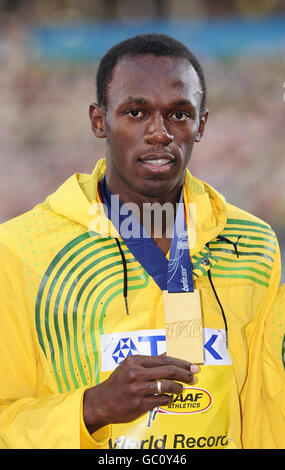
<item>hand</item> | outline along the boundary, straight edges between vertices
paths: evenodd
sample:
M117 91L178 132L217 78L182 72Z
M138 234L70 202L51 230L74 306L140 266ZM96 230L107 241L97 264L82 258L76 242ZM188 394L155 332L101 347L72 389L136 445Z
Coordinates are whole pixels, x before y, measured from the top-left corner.
M150 356L136 355L127 357L120 366L117 367L107 380L98 385L86 390L84 395L83 410L84 421L88 430L91 434L100 428L108 424L131 422L148 411L158 406L164 406L172 402L172 397L166 394L181 394L183 390L183 386L180 382L193 385L197 380L192 373L198 372L198 367L187 361L175 358L169 357L163 354L159 356ZM161 393L157 394L157 380L161 380Z

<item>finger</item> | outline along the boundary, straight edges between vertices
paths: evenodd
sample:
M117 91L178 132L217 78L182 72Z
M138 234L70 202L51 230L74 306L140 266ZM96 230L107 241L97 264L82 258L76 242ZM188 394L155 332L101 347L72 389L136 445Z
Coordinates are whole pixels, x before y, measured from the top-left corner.
M189 384L193 383L194 379L193 373L189 370L182 369L174 365L165 366L150 368L145 370L143 376L144 374L144 380L151 381L161 379L166 379L174 381L183 382Z
M146 396L152 396L156 394L174 394L178 395L182 394L183 390L183 385L180 383L168 380L162 380L161 382L160 380L161 388L159 392L157 381L153 381L146 384L145 392Z
M144 407L146 411L148 411L160 406L166 406L172 403L173 399L174 398L170 395L164 394L161 394L157 395L152 396L154 397L146 396L144 402Z
M181 359L168 356L164 354L157 356L146 356L142 355L138 356L131 356L137 359L140 365L147 368L171 365L187 370L192 370L192 372L197 372L199 367L188 361Z

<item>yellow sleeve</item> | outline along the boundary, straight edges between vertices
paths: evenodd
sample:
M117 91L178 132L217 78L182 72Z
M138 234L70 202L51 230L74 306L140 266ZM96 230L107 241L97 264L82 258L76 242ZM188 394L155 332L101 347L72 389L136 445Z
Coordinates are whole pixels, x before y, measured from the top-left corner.
M280 283L280 274L281 270L280 261L280 253L278 243L276 238L276 252L274 261L272 267L272 271L269 286L266 291L256 314L251 322L245 327L244 334L248 349L248 363L246 379L240 395L242 417L242 444L244 449L258 449L267 446L270 439L266 431L263 427L264 421L264 375L262 366L264 358L264 342L265 328L272 310L273 303L275 299ZM252 300L254 306L255 297Z
M80 431L80 435L81 449L100 449L100 448L104 449L108 448L108 441L111 437L111 425L103 427L91 435L89 433L85 425L83 417L83 397L82 395L81 410Z
M83 426L82 419L83 388L64 393L58 393L54 378L49 369L42 350L38 346L33 314L28 311L24 276L21 270L21 264L15 252L11 249L8 238L0 227L0 378L0 448L5 449L78 449L82 447L86 448L86 442L96 448L106 441L106 432L104 428L94 433L94 438L82 432ZM85 441L81 443L83 434Z
M24 279L18 257L10 247L6 235L0 228L0 364L0 447L12 449L43 448L80 448L80 407L82 390L64 394L55 393L52 377L48 370L44 371L39 365L41 361L39 349L36 343L35 331L33 323L33 315L28 311L24 285Z
M262 448L285 449L285 284L279 288L279 289L265 327L263 351L263 360L262 364L263 370L263 401Z

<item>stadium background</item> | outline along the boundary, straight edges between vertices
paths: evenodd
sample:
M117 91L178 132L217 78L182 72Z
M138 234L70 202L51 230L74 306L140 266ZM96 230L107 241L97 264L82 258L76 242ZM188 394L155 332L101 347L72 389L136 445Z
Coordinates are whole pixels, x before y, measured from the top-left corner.
M88 115L89 104L96 99L94 80L98 59L115 43L137 33L148 32L167 33L184 42L200 59L207 75L209 118L203 141L195 146L190 165L192 173L211 184L231 202L268 221L276 232L280 241L284 278L285 226L285 154L285 0L82 0L0 0L0 223L30 209L58 187L65 179L75 172L91 172L98 158L104 156L104 142L94 137L91 132Z

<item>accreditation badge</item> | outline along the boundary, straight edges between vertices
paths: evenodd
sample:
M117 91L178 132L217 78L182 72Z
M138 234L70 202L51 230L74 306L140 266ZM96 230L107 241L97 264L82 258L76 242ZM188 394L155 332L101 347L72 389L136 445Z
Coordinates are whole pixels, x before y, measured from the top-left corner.
M196 364L203 364L204 360L203 332L202 325L202 315L200 297L200 293L197 288L192 292L174 292L163 291L163 299L165 315L166 343L166 347L167 355L183 359Z

